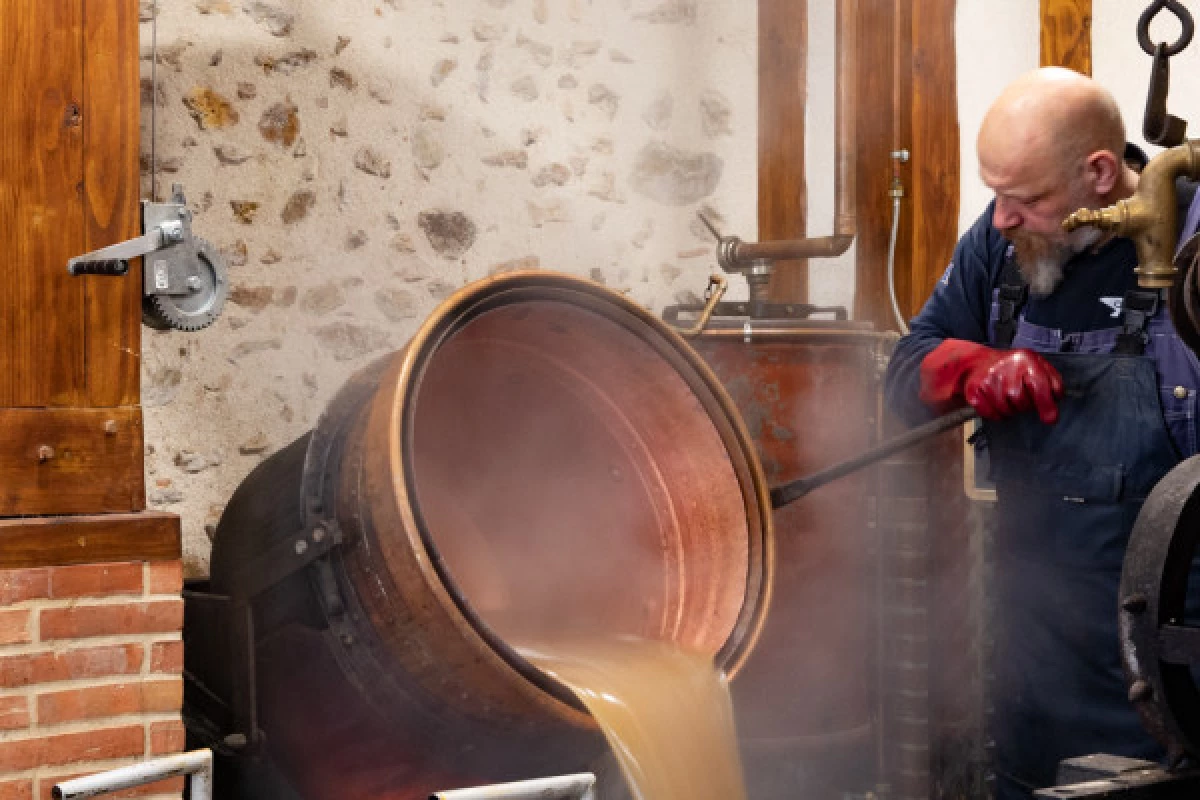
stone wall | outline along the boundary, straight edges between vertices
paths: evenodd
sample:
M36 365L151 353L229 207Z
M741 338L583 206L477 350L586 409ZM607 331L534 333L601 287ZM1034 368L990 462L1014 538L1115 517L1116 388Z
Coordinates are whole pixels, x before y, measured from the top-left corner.
M229 255L232 300L215 327L195 334L145 332L143 377L149 505L183 515L187 571L204 572L210 532L233 489L259 461L309 428L327 400L351 372L386 350L399 348L442 298L469 281L515 268L554 269L591 277L656 310L701 291L714 264L712 243L695 217L706 208L726 231L754 238L756 213L756 23L753 3L730 0L158 0L156 87L151 82L154 2L143 0L143 170L146 195L153 160L160 198L182 181L195 212L195 230Z

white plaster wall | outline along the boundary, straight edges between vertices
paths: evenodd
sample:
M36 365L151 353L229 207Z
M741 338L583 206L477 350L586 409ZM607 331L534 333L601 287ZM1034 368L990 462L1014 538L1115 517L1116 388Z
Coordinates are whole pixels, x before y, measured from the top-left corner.
M1039 0L1005 0L1001 14L995 0L959 0L956 11L957 77L960 135L960 158L961 188L959 212L959 232L965 231L975 221L991 199L991 193L979 178L976 139L985 112L1004 86L1020 75L1038 67L1040 47L1040 21Z

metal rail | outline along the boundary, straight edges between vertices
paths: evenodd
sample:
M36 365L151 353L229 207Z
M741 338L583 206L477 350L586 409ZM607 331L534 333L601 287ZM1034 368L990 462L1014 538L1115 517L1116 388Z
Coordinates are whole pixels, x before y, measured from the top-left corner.
M52 787L53 800L81 800L180 776L190 776L190 800L213 800L213 754L208 748L157 758L131 765L62 782Z
M549 777L515 782L441 791L430 795L430 800L595 800L595 785L596 779L594 773L578 773L566 775Z

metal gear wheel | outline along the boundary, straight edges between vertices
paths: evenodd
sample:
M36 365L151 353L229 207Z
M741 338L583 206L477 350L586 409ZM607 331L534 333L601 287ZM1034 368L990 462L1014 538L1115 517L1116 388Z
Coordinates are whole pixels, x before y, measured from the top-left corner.
M220 314L228 294L228 280L224 259L212 244L200 238L193 238L197 283L195 290L185 295L148 295L143 298L143 321L147 326L161 330L196 331L210 326Z

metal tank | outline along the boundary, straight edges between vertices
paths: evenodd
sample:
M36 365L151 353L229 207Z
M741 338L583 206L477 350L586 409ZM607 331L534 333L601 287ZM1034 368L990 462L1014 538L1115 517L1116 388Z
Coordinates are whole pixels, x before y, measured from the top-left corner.
M436 789L568 772L591 766L607 749L593 722L569 690L523 658L514 644L559 635L638 635L712 653L718 666L733 675L746 662L761 627L773 581L773 531L767 485L752 442L731 400L706 364L664 323L614 292L582 279L541 272L508 274L470 285L440 305L408 345L351 378L312 431L258 465L232 496L216 532L209 583L186 592L187 722L194 741L215 744L235 764L225 774L252 775L254 763L272 765L291 789L217 788L222 797L418 798Z
M851 796L875 789L882 764L881 693L877 655L881 650L876 610L879 585L876 520L878 491L873 473L860 471L775 511L778 564L772 606L757 647L732 685L750 797L761 798ZM780 485L861 453L879 440L880 379L894 336L873 331L870 325L845 321L845 311L794 304L765 304L759 296L758 302L717 304L715 316L690 331L689 343L710 364L736 404L757 447L769 484ZM669 307L663 316L674 325L700 311L698 307Z

